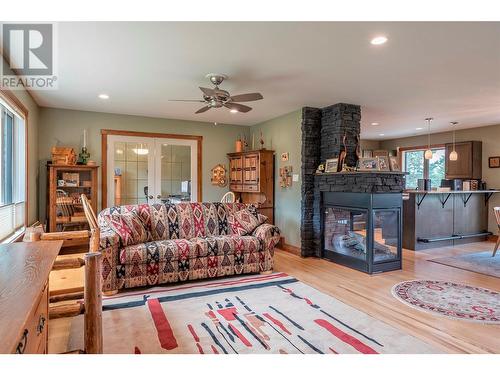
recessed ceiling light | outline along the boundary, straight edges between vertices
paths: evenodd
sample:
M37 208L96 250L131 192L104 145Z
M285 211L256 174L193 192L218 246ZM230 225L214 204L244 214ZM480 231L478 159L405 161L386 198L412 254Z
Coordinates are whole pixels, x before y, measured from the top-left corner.
M233 113L238 113L239 111L235 109L231 109L230 112Z
M99 93L98 98L105 100L109 99L109 95L105 94L100 94Z
M417 127L416 130L422 130L424 128L420 127Z
M380 133L379 136L384 136L385 134L384 133Z
M386 43L388 39L384 36L379 36L377 37L376 37L371 40L371 44L374 45L381 45Z
M380 124L377 122L372 122L371 124L372 126L376 126Z

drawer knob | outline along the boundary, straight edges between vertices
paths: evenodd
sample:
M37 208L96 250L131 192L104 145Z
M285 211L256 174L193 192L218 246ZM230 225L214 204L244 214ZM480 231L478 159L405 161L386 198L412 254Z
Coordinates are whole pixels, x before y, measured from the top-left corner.
M40 315L39 322L37 328L37 332L39 336L43 331L45 326L46 318L42 315Z
M27 341L28 331L26 328L23 333L23 336L16 349L16 354L23 354L25 350L27 345Z

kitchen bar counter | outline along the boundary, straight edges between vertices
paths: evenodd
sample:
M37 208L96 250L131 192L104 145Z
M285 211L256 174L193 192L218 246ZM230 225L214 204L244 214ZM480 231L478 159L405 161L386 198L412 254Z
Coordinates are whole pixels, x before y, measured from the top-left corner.
M434 191L408 190L403 193L403 247L412 250L417 250L454 245L485 240L487 236L492 233L487 231L488 201L493 194L500 192L500 190L448 191Z

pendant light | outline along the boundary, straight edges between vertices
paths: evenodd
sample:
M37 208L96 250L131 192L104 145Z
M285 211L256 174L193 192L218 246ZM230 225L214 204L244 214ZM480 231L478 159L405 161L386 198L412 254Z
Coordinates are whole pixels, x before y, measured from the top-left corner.
M431 117L424 119L427 121L428 125L428 147L424 154L425 159L432 159L433 154L431 148L430 131L430 127L431 121L434 119Z
M459 122L450 122L450 123L453 127L453 149L451 153L449 155L449 160L452 161L457 161L458 159L458 154L455 149L455 128L458 123Z

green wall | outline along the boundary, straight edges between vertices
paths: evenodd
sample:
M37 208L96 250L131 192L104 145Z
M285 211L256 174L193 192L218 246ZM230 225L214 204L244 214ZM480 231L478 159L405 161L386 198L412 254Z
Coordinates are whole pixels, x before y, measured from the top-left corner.
M220 124L216 126L211 123L135 116L83 111L49 108L40 108L38 147L38 153L40 176L40 191L39 196L40 218L44 219L45 215L46 193L46 161L50 159L50 151L52 146L56 145L72 147L80 151L83 138L83 129L87 129L88 135L88 148L92 158L101 166L101 129L108 129L192 135L203 136L202 167L202 185L204 201L219 201L228 188L222 188L212 185L210 181L211 170L216 164L220 163L228 167L226 153L234 151L234 141L241 135L249 136L249 127L243 126Z
M250 140L255 136L255 144L257 148L261 130L265 143L265 148L275 150L275 223L281 230L287 244L294 246L300 247L301 198L301 120L302 122L301 109L279 117L250 127ZM299 182L292 182L292 186L288 188L281 188L279 185L279 168L291 164L293 173L299 175ZM281 161L280 155L285 152L289 152L289 161L285 162Z

